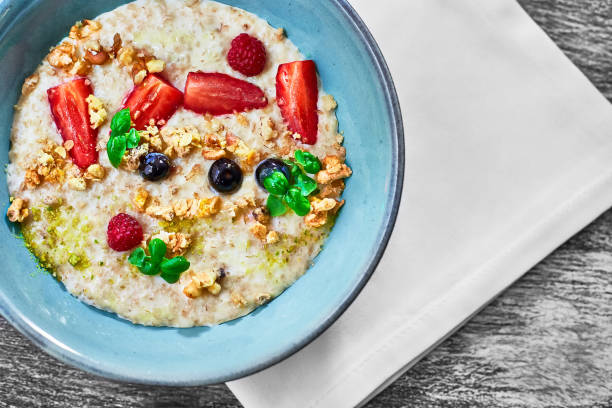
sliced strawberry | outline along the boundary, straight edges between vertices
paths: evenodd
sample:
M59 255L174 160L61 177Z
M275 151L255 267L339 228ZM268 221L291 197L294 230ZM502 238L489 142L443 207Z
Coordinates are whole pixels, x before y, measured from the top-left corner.
M56 126L64 141L70 140L75 144L69 153L74 163L81 168L85 169L90 165L98 162L98 154L96 147L98 131L91 128L87 97L93 93L90 81L86 78L78 78L46 90L51 110Z
M159 75L153 74L149 74L141 83L133 88L124 101L124 108L129 108L132 120L137 130L144 130L149 123L151 119L157 124L167 122L176 111L183 101L183 95L181 91L177 89Z
M276 91L277 103L281 111L281 113L290 131L297 133L301 136L301 141L306 144L315 144L317 140L318 124L317 102L318 100L318 88L316 68L314 61L310 60L293 62L280 65L277 72L276 81Z
M198 113L208 113L214 115L221 115L236 112L241 112L267 106L267 99L263 91L258 87L249 82L238 79L225 74L219 73L189 72L185 87L185 108Z

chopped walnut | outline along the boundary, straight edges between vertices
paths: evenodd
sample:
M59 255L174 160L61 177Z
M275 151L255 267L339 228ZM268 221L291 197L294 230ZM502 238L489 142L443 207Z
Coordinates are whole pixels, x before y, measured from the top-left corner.
M144 131L139 132L141 139L145 142L149 143L152 149L160 153L163 149L163 145L160 133L158 127L153 124L149 124Z
M170 157L183 157L189 153L193 147L201 147L201 139L198 130L193 126L187 126L178 128L170 127L165 127L160 131L161 138L166 145L163 153Z
M274 231L269 231L267 235L266 236L266 243L269 244L273 244L279 241L280 239L278 232Z
M274 121L269 117L262 117L259 124L259 134L264 141L268 142L278 137L278 132L276 131L276 127Z
M329 155L325 157L322 161L323 169L319 171L316 175L316 181L321 184L327 184L337 180L349 177L352 173L351 169L345 164L341 160L338 156Z
M261 241L265 242L268 231L267 227L259 222L255 222L249 229L249 230L253 236L254 236Z
M210 160L217 160L226 156L226 151L223 149L226 147L226 143L225 138L223 138L219 135L212 133L204 135L202 155L205 159Z
M165 62L161 60L157 59L153 59L147 62L146 63L146 68L149 72L153 73L157 73L162 72L165 68Z
M248 146L239 138L230 132L226 132L226 149L230 152L237 156L241 160L241 164L245 164L247 166L252 166L257 163L259 158L259 154Z
M343 191L345 187L344 180L340 179L331 182L331 183L323 185L317 197L320 198L339 198Z
M153 205L146 208L145 213L150 216L155 218L159 218L163 219L167 221L171 221L175 218L175 214L172 207L168 206Z
M147 200L149 199L149 192L143 188L142 187L137 190L136 191L132 197L132 203L136 209L137 211L142 212L144 211L147 204Z
M224 149L220 149L214 150L203 149L202 151L202 155L205 159L210 160L217 160L225 157L226 153Z
M103 179L105 175L105 171L103 167L99 164L96 163L91 165L87 168L85 173L84 175L85 179L96 181L99 181Z
M188 284L183 288L183 293L190 298L196 298L203 295L205 288L210 294L217 295L221 290L221 286L215 281L220 277L218 273L211 269L208 269L203 271L195 272L192 269L185 274Z
M63 183L65 179L66 171L74 166L66 160L67 155L65 148L47 140L45 144L39 153L35 162L30 167L26 169L24 183L22 187L29 189L35 188L44 182L59 183Z
M261 305L267 302L271 299L271 295L268 293L258 293L256 297L256 303L260 305Z
M86 180L82 177L70 177L68 180L68 186L72 189L78 191L83 191L87 189L87 187Z
M107 112L102 101L91 93L86 100L88 104L88 112L89 110L91 128L96 129L104 123L107 118Z
M146 155L149 151L149 147L148 143L144 143L136 147L127 150L125 155L123 156L121 164L129 171L136 171L139 167L141 158Z
M26 95L32 92L38 83L39 81L39 75L38 73L34 73L25 79L24 83L22 87L22 95Z
M237 292L232 292L230 296L230 299L233 304L238 307L243 307L247 305L247 302L243 295Z
M119 49L117 53L117 59L120 63L121 65L126 66L130 65L134 62L135 54L135 50L130 46L124 46Z
M332 95L323 95L321 98L321 108L323 112L329 112L334 110L337 106L337 104L335 100Z
M10 222L22 222L28 217L29 213L27 206L27 201L23 199L19 198L15 198L12 202L7 211L7 216Z
M95 32L99 31L102 27L101 23L94 20L89 20L85 19L71 27L70 34L69 32L69 37L73 39L84 39L90 36Z
M182 255L187 249L191 243L191 235L186 233L160 231L159 233L151 237L151 239L160 239L166 244L167 248L168 254L175 256Z
M57 146L54 150L54 151L57 155L63 159L66 159L67 155L67 153L66 149L62 146Z
M270 216L268 211L266 207L256 207L252 212L253 219L262 224L268 224L270 220Z
M69 74L76 76L85 76L89 74L91 70L91 65L88 61L79 59L80 60L77 60L69 71L68 70Z
M198 213L198 217L202 218L203 217L209 217L216 214L221 210L222 202L221 198L217 196L213 196L215 197L200 200L199 204Z
M69 68L73 64L76 59L75 54L76 50L74 45L68 42L63 42L52 50L47 56L47 60L52 67L59 68Z
M37 169L28 169L25 173L24 186L28 189L33 189L40 185L42 181L36 170Z
M334 213L343 205L344 201L339 202L331 198L318 199L314 198L311 202L311 208L309 213L304 218L306 225L312 228L318 228L326 224L328 219L328 215Z
M143 69L142 69L138 71L137 72L133 78L134 84L139 84L143 82L147 74L147 71Z

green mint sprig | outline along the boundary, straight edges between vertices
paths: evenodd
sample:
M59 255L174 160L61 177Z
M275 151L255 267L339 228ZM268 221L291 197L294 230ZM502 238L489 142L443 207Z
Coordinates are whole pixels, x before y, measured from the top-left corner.
M179 256L169 259L165 257L167 248L165 243L161 239L155 238L149 242L148 248L150 255L146 255L144 249L139 247L130 254L128 261L133 265L139 268L140 272L146 275L157 275L159 272L161 277L167 282L172 284L179 280L181 273L189 269L190 263L185 257Z
M284 160L290 170L291 176L291 183L282 171L274 171L267 177L263 181L264 186L270 194L267 199L266 206L271 216L279 216L285 214L288 207L300 216L306 215L310 210L310 203L307 197L317 191L318 186L315 180L314 180L305 173L313 174L321 170L321 163L317 157L308 152L297 150L294 155L296 161L288 160Z
M137 147L140 141L140 133L130 126L132 125L129 107L117 112L112 118L110 128L111 128L111 132L109 140L107 144L107 153L110 163L116 168L119 166L127 148L132 148Z

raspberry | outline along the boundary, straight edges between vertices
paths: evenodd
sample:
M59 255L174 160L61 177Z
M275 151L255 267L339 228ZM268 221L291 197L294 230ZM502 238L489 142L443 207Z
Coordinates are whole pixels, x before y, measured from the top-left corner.
M136 219L129 215L124 213L119 213L110 220L107 229L107 242L110 248L116 251L127 251L139 245L143 238L143 232L142 228Z
M227 57L229 65L235 70L247 76L253 76L257 75L263 71L266 61L266 52L264 44L260 40L245 33L242 33L233 39Z

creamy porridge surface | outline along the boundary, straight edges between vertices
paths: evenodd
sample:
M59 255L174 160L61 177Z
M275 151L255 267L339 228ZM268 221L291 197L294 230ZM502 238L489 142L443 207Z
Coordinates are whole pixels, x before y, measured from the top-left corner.
M140 324L184 327L215 324L239 317L279 295L307 270L325 240L342 203L343 178L350 176L335 115L335 100L318 85L318 128L316 144L301 143L299 134L289 129L277 102L277 74L279 65L306 59L284 33L251 13L215 2L191 0L139 0L76 25L26 81L14 116L7 184L13 201L8 215L10 220L21 222L25 243L44 267L50 270L78 299ZM267 99L266 107L221 115L197 113L180 106L168 120L152 124L140 133L140 145L127 150L118 169L110 163L107 151L112 116L122 108L127 94L148 75L158 74L182 92L190 72L223 73L261 88ZM268 158L292 159L296 150L310 152L322 161L322 170L309 176L318 182L317 190L308 196L311 211L303 217L290 210L279 216L270 216L266 207L268 192L257 184L254 172L259 162ZM51 113L47 90L78 77L87 77L95 98L87 99L91 124L97 128L98 165L82 169L71 163L71 143L64 141ZM143 227L142 249L156 236L167 244L167 257L184 256L190 264L176 283L169 283L159 275L146 275L128 261L131 251L115 252L106 241L109 220L118 213L130 214ZM234 38L245 32L265 45L266 61L262 73L248 77L231 68L226 57ZM238 162L244 176L240 188L230 194L218 194L211 188L208 174L218 154ZM139 149L165 153L173 163L169 175L161 181L147 181L139 173ZM108 59L100 65L88 61L88 57L102 54Z

